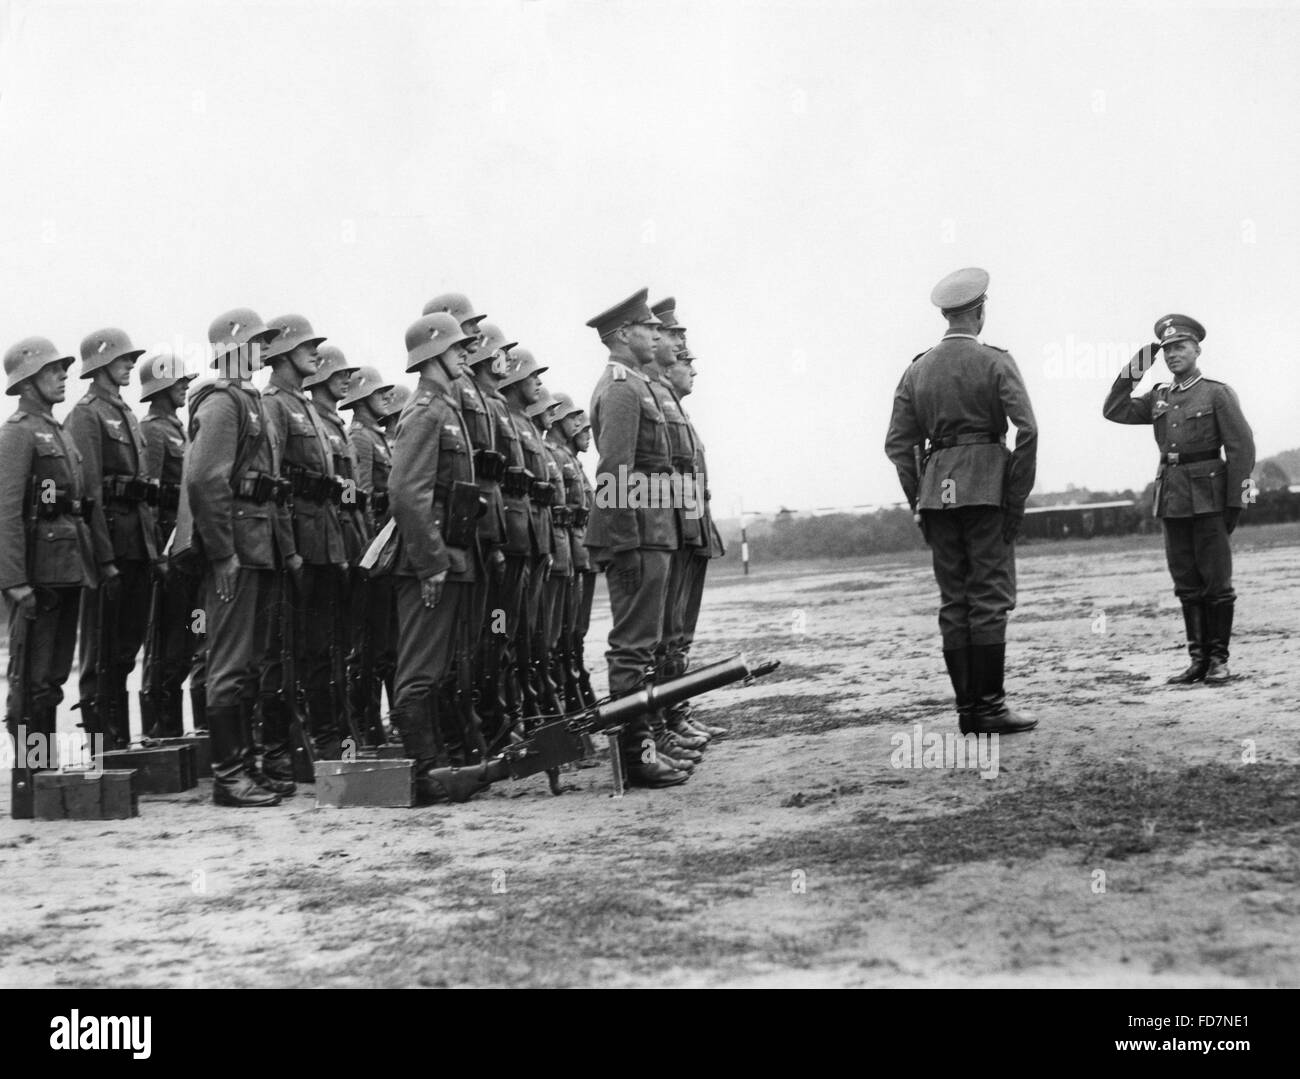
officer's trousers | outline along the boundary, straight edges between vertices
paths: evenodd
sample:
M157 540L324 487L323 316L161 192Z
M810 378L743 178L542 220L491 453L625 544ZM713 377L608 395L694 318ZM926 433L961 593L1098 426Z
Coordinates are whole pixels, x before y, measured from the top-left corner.
M662 637L656 652L656 669L661 680L679 673L677 664L681 658L682 640L684 635L685 595L690 564L694 560L693 549L683 547L672 553L671 557L669 579L666 593Z
M1181 601L1194 603L1203 601L1211 603L1235 598L1232 582L1232 555L1223 512L1189 517L1163 518L1167 562L1175 587L1175 593Z
M643 550L638 551L641 565L641 577L638 588L628 589L612 568L606 574L611 608L612 622L606 655L610 694L614 697L626 696L653 679L656 649L661 639L665 604L673 551Z
M228 602L220 601L210 565L205 573L201 587L206 632L205 663L207 708L237 708L241 701L250 701L257 696L263 656L267 650L272 627L278 622L279 611L273 601L275 574L273 570L242 567L238 570L233 598Z
M689 663L689 655L693 642L701 608L705 579L710 559L700 553L703 549L695 549L687 565L680 601L682 605L680 641L674 650L679 659L680 671L685 671Z
M1014 543L1006 543L1002 536L1004 513L995 506L969 506L939 511L923 510L928 542L932 551L934 572L941 598L939 621L944 651L1005 642L1007 615L1015 606L1016 589Z

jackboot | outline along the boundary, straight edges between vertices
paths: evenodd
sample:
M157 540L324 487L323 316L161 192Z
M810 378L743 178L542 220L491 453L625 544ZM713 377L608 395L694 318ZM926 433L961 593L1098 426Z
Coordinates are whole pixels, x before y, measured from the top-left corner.
M280 796L262 787L248 774L246 766L246 746L243 740L240 706L214 706L208 709L214 776L213 799L215 805L238 807L259 807L280 805Z
M1189 656L1191 660L1190 666L1180 673L1169 677L1165 683L1175 685L1196 683L1205 677L1208 660L1206 645L1206 609L1200 601L1191 601L1183 600L1182 605Z
M119 726L119 748L128 748L131 742L130 703L130 694L125 687L125 673L122 677L122 688L115 692L117 719Z
M246 771L249 777L260 787L282 797L290 796L296 793L296 785L291 777L282 777L267 771L263 765L259 763L258 748L253 730L254 716L257 702L255 698L240 698L240 709L241 733L244 745ZM265 719L263 725L263 737L265 740ZM290 762L289 767L291 772L292 766Z
M1228 666L1229 648L1234 618L1235 598L1228 598L1206 603L1206 650L1209 656L1203 681L1208 685L1221 685L1227 683L1231 677Z
M972 685L971 666L971 645L957 649L945 649L943 653L949 676L953 687L960 732L962 735L974 732L975 702Z
M206 686L192 686L189 690L193 724L195 731L208 731L208 722L206 714Z
M393 709L389 716L390 723L397 729L405 755L414 761L414 774L417 805L428 805L448 801L442 785L430 777L429 773L439 767L439 741L435 736L432 724L434 720L433 712L428 706L428 698L421 698L404 710Z
M263 694L259 703L261 718L263 750L261 764L262 773L277 781L293 781L295 777L288 710L284 702L276 694Z
M971 646L971 675L975 698L972 733L1015 734L1036 728L1038 720L1019 716L1006 706L1004 683L1005 643Z

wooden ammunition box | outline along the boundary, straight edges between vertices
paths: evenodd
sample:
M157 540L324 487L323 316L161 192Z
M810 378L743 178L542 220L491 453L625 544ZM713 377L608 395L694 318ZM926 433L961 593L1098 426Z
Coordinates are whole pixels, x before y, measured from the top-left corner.
M315 778L317 806L343 807L410 807L415 805L414 776L414 761L410 759L364 759L353 761L329 760L316 761Z
M157 739L157 744L164 747L177 746L192 746L194 753L194 772L196 779L210 778L212 774L211 745L208 732L195 732L178 738L165 738Z
M179 793L193 788L197 785L195 747L189 744L135 748L105 752L96 758L96 764L104 769L133 769L137 772L135 788L137 794L166 794Z
M97 820L123 819L138 816L138 801L134 783L136 774L134 770L113 770L99 771L41 771L34 774L35 800L35 817L41 820Z

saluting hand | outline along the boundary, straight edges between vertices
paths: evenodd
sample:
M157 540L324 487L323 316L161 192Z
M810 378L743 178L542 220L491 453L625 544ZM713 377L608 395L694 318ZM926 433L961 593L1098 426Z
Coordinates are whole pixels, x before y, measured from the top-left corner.
M1140 380L1155 362L1155 356L1160 347L1159 343L1154 342L1144 346L1130 359L1127 369L1129 374L1135 381Z
M422 601L427 608L434 609L439 602L447 575L447 571L445 570L421 581Z

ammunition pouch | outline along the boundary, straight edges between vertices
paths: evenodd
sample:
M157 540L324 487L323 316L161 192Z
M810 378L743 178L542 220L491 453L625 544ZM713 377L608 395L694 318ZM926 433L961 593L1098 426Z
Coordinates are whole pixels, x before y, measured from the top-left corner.
M554 526L562 528L569 528L572 524L572 510L567 506L554 506L551 510L552 522Z
M370 503L373 513L377 518L382 517L388 514L390 505L388 492L386 491L374 491L370 496Z
M94 504L93 500L79 500L70 497L64 488L55 488L55 497L50 502L37 498L32 499L33 515L38 519L50 519L62 516L88 517L92 511Z
M530 485L529 496L534 505L548 507L554 505L556 495L554 486L548 481L534 480Z
M572 527L575 529L585 529L588 524L590 516L590 511L586 508L575 508L571 509L572 517Z
M446 497L446 512L442 531L445 542L451 547L470 548L475 544L477 533L477 520L486 511L486 501L480 493L477 484L463 481L454 481ZM439 488L438 498L443 490Z
M368 494L358 488L354 491L355 507L357 512L364 513L370 500Z
M180 497L180 485L176 483L160 483L158 490L157 505L161 510L175 511L179 509Z
M107 502L134 504L146 503L156 505L158 494L157 484L147 481L122 475L103 476L102 485L103 496Z
M474 450L474 466L476 478L493 482L501 482L506 470L506 456L498 452L482 449Z
M268 474L256 472L249 472L238 480L235 486L235 497L240 500L257 504L264 504L273 500L282 505L280 492L283 481L277 480Z
M286 466L285 473L293 497L310 503L321 504L332 502L337 505L341 502L341 489L334 477L298 466Z
M529 496L532 480L532 474L525 467L515 466L506 469L501 482L502 490L505 495L513 497L524 498Z

